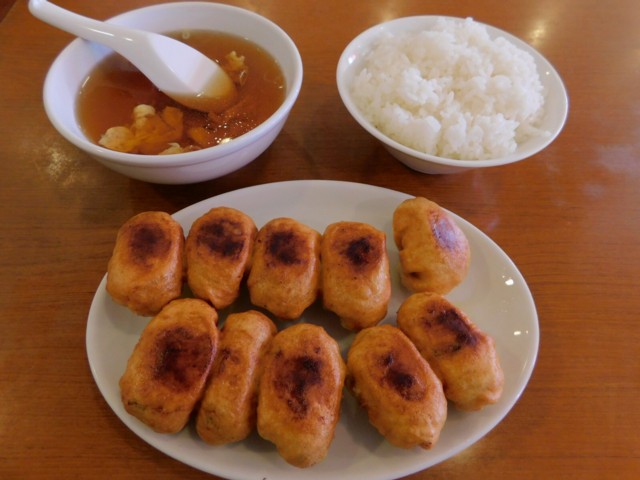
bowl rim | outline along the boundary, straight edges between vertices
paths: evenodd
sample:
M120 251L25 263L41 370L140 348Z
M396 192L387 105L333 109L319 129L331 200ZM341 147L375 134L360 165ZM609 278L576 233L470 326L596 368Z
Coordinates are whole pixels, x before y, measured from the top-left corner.
M235 153L267 134L288 116L300 92L303 78L303 64L299 50L291 38L281 27L271 20L253 11L235 6L211 2L192 1L194 2L173 2L156 4L129 10L109 18L105 22L125 23L138 16L153 11L170 11L177 8L191 8L233 12L235 14L244 15L272 29L281 36L293 61L294 69L292 80L288 84L284 100L275 112L258 126L226 143L195 151L168 155L146 155L120 152L103 147L78 134L59 121L54 109L49 103L54 73L66 56L72 55L76 49L83 48L87 41L76 37L56 56L47 73L43 87L43 96L45 111L51 122L62 136L77 147L93 155L115 164L145 168L166 168L193 165L208 162L212 162ZM215 158L211 158L214 151ZM150 158L155 159L151 163Z
M356 51L361 50L365 53L372 43L391 28L406 24L413 30L418 30L418 24L429 24L440 19L462 22L471 17L461 17L442 15L416 15L396 18L371 26L360 33L347 44L340 56L336 71L336 81L340 97L348 111L361 127L386 146L414 159L441 165L462 168L471 168L498 166L513 163L530 157L540 152L552 143L564 128L568 117L569 105L569 97L563 81L555 67L539 52L530 44L510 33L492 25L473 19L474 23L480 24L486 28L491 38L503 37L511 43L531 54L536 64L544 66L544 73L556 86L556 94L560 96L558 122L549 133L534 145L511 153L502 157L490 159L455 159L443 157L419 151L398 142L377 129L364 115L352 100L345 74L355 59ZM542 81L542 72L538 71Z

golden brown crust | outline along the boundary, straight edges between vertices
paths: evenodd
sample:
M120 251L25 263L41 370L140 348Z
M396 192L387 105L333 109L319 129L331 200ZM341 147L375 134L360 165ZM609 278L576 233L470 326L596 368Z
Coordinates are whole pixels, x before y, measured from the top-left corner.
M264 308L280 319L291 320L299 318L305 309L317 299L320 279L320 253L321 237L317 231L293 219L287 218L278 218L270 221L259 230L255 243L251 269L247 282L251 301L254 305Z
M119 382L123 404L127 412L136 417L157 432L166 433L174 433L179 431L185 426L194 407L204 391L205 382L209 373L217 347L218 336L216 311L204 301L195 299L179 299L171 302L163 308L161 312L148 323L128 361L127 368Z
M420 196L403 202L394 210L393 221L394 240L399 251L402 283L412 292L429 291L446 294L466 278L470 263L470 251L467 238L448 213L435 203Z
M412 448L418 446L424 449L430 449L437 441L447 416L447 404L440 381L409 339L396 327L386 324L365 329L358 333L350 348L347 361L348 373L347 385L363 408L367 411L370 423L393 445L402 448Z
M209 380L196 418L196 428L200 437L209 444L218 445L240 441L247 437L255 427L256 421L258 386L264 356L276 331L276 326L268 317L256 311L249 311L241 313L231 314L226 318L220 337L218 352L211 370Z
M247 270L257 229L252 219L241 211L227 207L216 207L194 221L186 240L187 280L194 295L208 301L217 309L222 309L232 304L238 297L242 280Z
M475 326L463 312L441 295L430 293L417 293L407 298L400 308L397 315L397 324L414 343L442 381L445 394L450 401L462 410L477 410L498 400L502 392L504 380L503 373L495 348L493 339Z
M106 290L116 302L126 306L139 315L150 316L157 314L168 302L181 296L184 272L184 236L182 228L170 215L164 212L143 212L131 218L119 229L113 252L108 264Z
M275 444L280 454L288 463L302 468L311 466L324 459L332 442L339 417L346 369L336 341L319 326L302 323L289 327L277 334L265 359L265 367L260 383L257 426L260 435Z
M391 286L385 233L367 224L356 222L338 222L328 226L323 234L321 251L322 267L322 291L324 307L338 315L343 326L350 330L359 330L379 323L386 315L391 292Z

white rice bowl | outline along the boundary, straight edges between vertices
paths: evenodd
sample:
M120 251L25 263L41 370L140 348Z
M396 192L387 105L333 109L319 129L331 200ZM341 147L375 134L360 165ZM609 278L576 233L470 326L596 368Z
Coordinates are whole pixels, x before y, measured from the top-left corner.
M552 133L540 128L540 122L544 115L545 99L543 86L533 56L501 36L491 38L485 26L469 18L460 21L439 17L431 28L408 32L393 33L386 31L375 41L363 59L361 68L348 87L353 101L364 117L383 133L400 144L423 153L451 159L468 160L482 160L499 158L514 153L520 144L535 136L552 137Z

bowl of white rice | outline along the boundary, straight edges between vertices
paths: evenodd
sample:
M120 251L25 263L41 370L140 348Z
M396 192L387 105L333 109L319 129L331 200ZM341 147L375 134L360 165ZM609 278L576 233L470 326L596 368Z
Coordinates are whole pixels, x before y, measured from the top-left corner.
M546 148L562 130L568 114L568 98L562 80L552 65L532 47L511 34L468 18L429 16L416 16L396 19L372 27L355 38L342 53L337 68L337 82L339 93L346 108L358 123L384 146L392 155L412 169L430 174L453 173L475 168L504 165L528 158Z

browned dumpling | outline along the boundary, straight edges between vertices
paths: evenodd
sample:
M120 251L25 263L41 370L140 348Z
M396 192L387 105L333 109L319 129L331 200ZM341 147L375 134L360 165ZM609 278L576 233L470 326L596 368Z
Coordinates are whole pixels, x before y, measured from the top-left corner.
M470 250L467 238L448 213L435 203L420 196L403 202L395 209L393 217L393 227L394 239L399 251L401 271L401 280L404 286L414 292L428 291L445 294L462 282L467 275L470 263Z
M324 307L338 315L343 326L350 330L359 330L379 323L386 315L391 292L391 285L385 233L368 224L356 222L338 222L328 226L323 234L321 251L322 267L322 294Z
M454 405L462 410L477 410L489 404L495 403L501 396L504 381L502 369L495 349L494 340L477 328L463 312L441 295L427 292L414 294L406 299L399 309L397 316L398 327L411 339L442 381L445 395Z
M256 311L230 314L226 319L220 337L218 352L211 370L210 377L196 418L196 429L200 437L209 444L218 445L240 441L244 439L252 432L256 425L257 400L259 381L264 356L276 331L276 326L268 317Z
M307 307L315 301L318 295L320 278L320 254L321 236L317 231L293 219L287 218L278 218L270 221L259 230L255 243L251 269L247 282L251 302L256 306L264 308L282 320L293 320L299 318Z
M145 327L135 348L128 361L126 370L120 380L121 398L126 411L156 431L162 433L176 433L185 426L196 404L200 400L216 352L218 339L217 320L217 313L209 304L201 300L184 298L172 301L156 316Z
M332 442L339 417L345 374L345 367L337 342L320 327L312 324L300 323L283 330L275 336L265 360L265 368L260 382L257 425L259 434L276 445L278 452L288 463L301 468L309 467L324 459Z
M441 382L408 338L396 327L386 324L365 329L357 334L348 352L347 364L348 372L347 385L359 403L367 412L370 422L392 445L402 448L420 447L424 449L430 449L436 444L447 417L447 402L443 392Z
M239 295L241 283L248 268L257 229L252 219L241 211L227 207L216 207L197 219L192 225L186 240L187 278L188 284L195 296L207 300L217 309L222 309L232 304Z
M184 256L184 235L181 225L165 212L143 212L133 217L123 224L118 232L113 252L108 264L106 289L114 301L127 307L139 315L150 316L157 314L166 304L180 296L182 291L184 272L183 260Z

